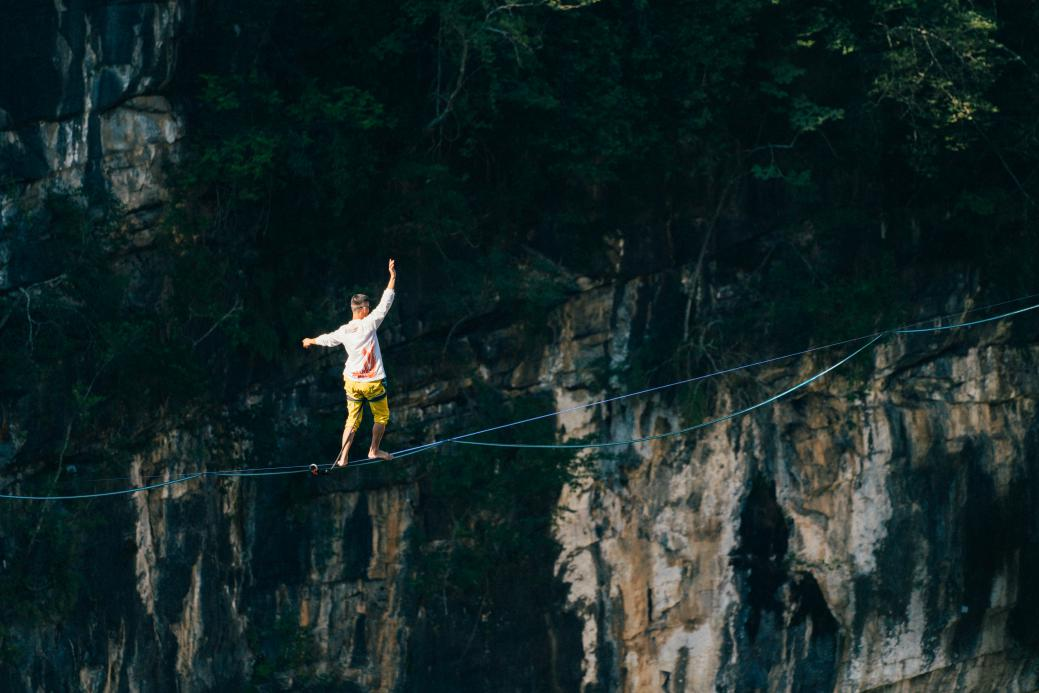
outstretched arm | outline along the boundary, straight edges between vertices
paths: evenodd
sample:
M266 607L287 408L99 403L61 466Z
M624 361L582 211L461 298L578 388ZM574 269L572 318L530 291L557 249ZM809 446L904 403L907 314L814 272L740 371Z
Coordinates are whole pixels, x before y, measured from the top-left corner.
M390 277L387 285L387 289L391 291L395 290L396 271L395 270L395 260L391 258L388 263L388 269Z
M302 343L303 349L308 349L310 346L315 345L327 347L340 346L343 342L339 335L339 329L330 333L320 335L315 338L303 338Z

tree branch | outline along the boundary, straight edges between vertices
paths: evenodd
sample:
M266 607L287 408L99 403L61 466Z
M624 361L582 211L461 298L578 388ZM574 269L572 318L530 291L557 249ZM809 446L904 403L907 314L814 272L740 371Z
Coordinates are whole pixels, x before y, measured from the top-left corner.
M462 53L459 66L459 70L454 89L447 99L443 110L432 120L425 127L426 130L432 130L442 123L447 116L451 113L453 106L455 100L462 90L466 74L469 49L469 42L468 38L462 30L456 28L462 38ZM437 97L439 100L439 93Z

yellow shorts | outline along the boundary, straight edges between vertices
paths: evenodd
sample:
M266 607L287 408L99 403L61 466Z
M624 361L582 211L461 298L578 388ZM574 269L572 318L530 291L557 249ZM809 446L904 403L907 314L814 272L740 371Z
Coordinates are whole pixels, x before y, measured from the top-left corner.
M355 431L359 428L362 417L362 402L367 399L375 422L386 425L389 421L389 412L387 392L382 381L359 382L344 378L344 386L348 414L346 424L351 430Z

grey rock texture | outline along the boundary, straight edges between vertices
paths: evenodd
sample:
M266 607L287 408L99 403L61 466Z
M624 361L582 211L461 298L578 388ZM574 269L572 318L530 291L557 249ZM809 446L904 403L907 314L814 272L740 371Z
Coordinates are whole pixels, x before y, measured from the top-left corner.
M167 199L163 166L176 160L178 142L183 135L183 123L165 95L177 63L178 36L190 3L174 0L151 2L94 2L72 0L52 3L25 1L5 5L0 24L0 42L5 60L0 61L0 183L0 223L15 228L20 217L54 191L109 196L122 207L129 243L146 246L160 206ZM0 238L0 289L39 281L42 277L20 274L12 259L12 246L39 239Z
M584 688L616 690L991 690L1032 690L1039 684L1034 601L1027 586L1037 582L1034 507L1038 485L1034 322L1031 328L1002 325L976 328L971 334L892 337L862 358L867 371L839 372L782 402L689 436L640 444L633 452L595 463L596 474L564 491L556 532L564 548L557 569L571 587L570 605L584 619ZM616 317L651 310L651 305L612 303L613 291L588 293L560 313L561 334L583 336L562 340L543 366L555 381L577 383L595 347L616 358ZM622 439L675 430L683 420L663 394L612 405L610 410L574 412L563 423L569 436L608 432L607 438ZM843 355L822 352L792 363L753 371L754 385L721 385L715 415L783 390ZM572 386L556 390L560 406L605 393L575 391Z
M404 606L406 537L413 520L416 491L412 483L388 483L379 471L309 480L303 472L292 477L202 479L85 506L75 520L92 526L90 541L75 570L84 580L77 606L59 623L44 618L32 632L3 632L0 685L5 690L80 688L87 690L196 691L252 686L277 690L350 683L360 690L399 690L408 632ZM236 415L216 416L203 427L173 429L155 436L146 453L131 459L128 478L112 480L111 488L158 483L207 469L248 466L256 457L257 407L273 405L269 395L248 401ZM289 396L279 398L286 423L278 437L312 431L314 423L304 415L323 404ZM22 507L25 513L67 513L64 507ZM7 478L5 485L10 492L22 488L16 479ZM304 443L282 439L295 450Z

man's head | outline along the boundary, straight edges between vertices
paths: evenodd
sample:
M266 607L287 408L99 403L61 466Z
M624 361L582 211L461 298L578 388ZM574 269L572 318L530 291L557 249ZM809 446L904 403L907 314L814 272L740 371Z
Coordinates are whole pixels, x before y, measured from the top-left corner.
M351 299L352 318L357 319L362 319L370 313L370 301L368 296L364 294L355 294Z

